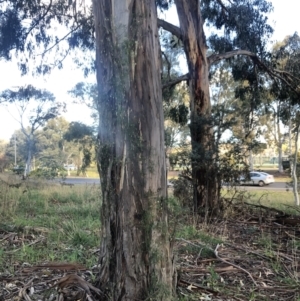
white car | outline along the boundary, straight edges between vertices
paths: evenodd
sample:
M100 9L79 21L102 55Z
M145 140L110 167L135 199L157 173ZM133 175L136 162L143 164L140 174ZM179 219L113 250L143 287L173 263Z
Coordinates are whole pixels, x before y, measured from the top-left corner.
M249 173L249 177L245 178L245 176L241 176L240 179L240 183L243 184L247 184L258 185L261 187L265 185L268 185L275 182L273 175L267 174L269 173L254 171L253 171Z
M64 169L72 171L76 170L76 166L73 164L68 164L70 165L64 164Z
M174 184L168 181L167 184L168 189L169 188L173 188L174 186Z

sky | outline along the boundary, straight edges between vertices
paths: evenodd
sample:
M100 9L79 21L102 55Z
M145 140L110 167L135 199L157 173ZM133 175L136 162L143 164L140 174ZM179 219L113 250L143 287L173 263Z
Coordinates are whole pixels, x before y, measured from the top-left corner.
M79 121L88 124L92 124L93 120L90 116L91 112L86 106L73 103L71 96L66 92L71 89L79 82L84 81L95 82L95 75L91 76L87 79L84 78L82 72L73 65L71 60L67 60L63 69L54 71L48 76L44 78L21 77L15 59L10 62L5 62L0 60L0 91L7 89L24 85L31 84L39 88L46 89L54 93L58 101L63 101L67 103L67 112L62 115L69 121ZM279 41L283 40L286 35L291 35L296 31L300 34L299 9L298 11L299 0L271 0L275 11L269 16L270 24L276 29L272 39ZM0 139L9 140L15 130L21 127L14 117L17 117L15 109L12 105L7 109L0 106ZM168 21L173 23L177 23L176 9L172 8L165 16Z

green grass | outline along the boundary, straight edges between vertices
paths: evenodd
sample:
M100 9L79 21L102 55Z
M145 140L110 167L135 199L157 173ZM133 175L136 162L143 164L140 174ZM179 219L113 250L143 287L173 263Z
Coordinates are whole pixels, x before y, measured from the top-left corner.
M9 272L13 274L25 263L34 265L52 261L59 262L74 262L81 263L88 267L94 266L98 261L98 251L100 243L100 187L94 186L76 185L72 188L58 185L46 186L41 181L39 190L35 185L16 189L0 183L0 232L1 236L0 245L0 273ZM215 258L214 250L218 244L226 243L226 235L220 239L223 232L215 231L225 224L210 225L204 224L192 224L192 220L180 206L180 202L174 198L169 198L170 215L174 220L174 237L178 246L175 251L180 258L190 264L192 257L193 267L198 259ZM249 224L246 230L253 231L253 236L257 235L254 241L255 249L268 258L268 267L278 276L278 282L294 285L298 275L287 277L284 273L285 266L281 263L278 253L281 249L281 241L274 241L273 231L259 233L259 227ZM256 190L249 192L238 191L237 195L224 189L222 194L227 197L232 197L256 204L273 207L286 211L295 211L295 209L285 205L293 205L293 195L291 191L265 192L260 187ZM212 263L207 262L203 285L226 294L226 284L216 270L218 262ZM299 240L295 239L283 242L289 250L294 250L294 254L300 250ZM196 292L181 300L199 300L204 298ZM256 290L243 299L252 300L260 300ZM241 289L240 294L245 294L241 287L234 283L234 291ZM231 257L228 261L234 261ZM8 235L12 236L4 239Z
M97 168L95 167L89 167L88 169L87 167L86 173L89 178L99 178L99 174ZM78 175L77 176L77 172L76 170L74 171L70 171L70 177L77 177ZM80 172L79 177L85 177L85 175L81 173Z
M270 191L266 192L260 191L251 191L250 197L249 200L251 203L275 208L284 212L292 214L297 214L297 207L295 207L294 200L294 196L291 190L291 189L288 191Z
M186 254L197 254L201 253L201 258L209 258L214 256L213 250L216 246L218 244L222 243L222 240L215 236L213 236L200 229L198 229L192 225L183 225L177 229L176 236L178 241L182 242L181 246L179 247L178 252L181 254L185 253Z
M273 207L280 210L284 211L288 213L290 212L295 214L295 208L290 208L294 206L294 196L291 188L287 191L264 191L263 188L259 188L256 190L247 191L241 190L234 190L222 189L221 195L228 199L234 198L240 201L246 201L255 204L259 204L264 206Z
M4 270L25 262L32 264L41 263L47 261L57 261L78 262L90 266L96 263L98 258L93 251L99 247L100 241L100 188L95 186L79 186L68 189L56 186L38 189L28 189L25 193L23 189L7 188L5 184L0 185L1 192L0 197L0 213L1 217L0 226L0 232L6 234L12 233L13 240L3 240L0 246L0 271Z

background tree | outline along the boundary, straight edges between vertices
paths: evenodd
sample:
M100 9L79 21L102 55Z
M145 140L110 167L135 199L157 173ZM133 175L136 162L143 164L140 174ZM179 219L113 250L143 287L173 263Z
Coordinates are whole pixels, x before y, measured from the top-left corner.
M299 189L297 169L298 155L299 147L299 143L300 123L300 117L298 113L297 115L297 120L295 130L295 152L293 160L292 171L292 181L293 191L294 195L295 205L298 206L300 205L299 195L298 191Z
M183 42L189 73L183 78L189 78L191 109L191 121L190 125L192 142L192 163L195 203L198 208L206 207L210 210L218 207L220 184L215 176L218 168L214 163L216 151L214 141L211 113L211 104L209 92L209 72L217 62L226 59L230 59L234 79L247 80L255 94L255 99L259 100L260 93L263 88L264 81L260 71L264 70L269 76L279 78L286 83L291 83L287 77L273 68L269 59L269 55L266 50L266 44L272 33L272 29L267 23L267 14L272 9L271 4L265 1L244 0L238 1L214 1L182 0L174 0L177 10L180 23L180 28L168 23L163 20L159 20L159 25L178 37ZM217 35L212 29L212 34L207 40L204 33L204 24L219 31ZM206 54L209 45L210 53ZM237 55L239 59L233 60Z
M9 160L5 153L7 145L7 142L3 141L5 140L0 140L0 172L3 172L5 168L7 168L9 165Z
M7 103L15 103L18 113L16 119L20 124L22 132L26 138L26 143L27 155L24 176L26 177L30 171L34 145L36 141L36 131L49 120L56 117L59 113L62 106L61 104L55 103L55 98L53 94L47 91L37 89L30 85L29 86L21 87L16 91L8 90L3 91L0 95L0 98Z
M267 106L266 111L265 119L261 121L266 128L265 134L264 136L269 145L274 146L277 151L278 157L278 171L282 173L283 171L282 160L284 149L283 151L283 146L286 140L288 132L288 128L287 125L288 121L283 117L286 116L287 110L288 110L287 103L275 99Z
M299 130L299 94L298 92L300 84L300 37L296 32L294 35L286 37L282 43L275 45L274 50L274 59L277 67L281 68L281 72L287 76L292 81L294 85L288 85L277 82L274 83L273 88L274 94L276 95L281 106L285 108L282 113L282 120L284 123L289 125L289 139L291 140L291 129L293 128L295 136L295 151L294 156L291 156L291 165L293 188L295 199L295 204L299 206L299 197L297 192L298 188L297 171L297 153ZM291 147L291 141L290 143L290 155L292 155Z
M42 162L44 158L48 158L56 161L58 165L63 166L63 164L68 164L70 159L74 153L75 147L66 141L65 142L64 135L68 130L70 123L63 117L57 117L48 121L45 125L39 132L37 136L37 145L39 149L39 160Z
M37 142L36 144L39 151L38 156L36 156L36 160L40 167L44 167L43 168L47 174L47 166L51 165L52 172L57 174L59 170L63 176L67 174L70 175L70 169L65 170L65 166L69 164L74 163L77 158L78 154L78 149L76 143L66 141L64 137L68 130L70 125L70 123L62 117L58 117L48 121L42 129L38 131L37 135ZM40 174L44 174L41 171Z
M180 56L183 53L181 48L173 44L178 42L174 36L167 32L163 32L160 38L162 45L161 44L162 51L162 82L163 102L165 134L165 144L167 159L167 167L173 169L177 163L181 164L180 159L182 152L185 152L185 158L187 166L190 160L186 154L190 153L186 150L188 142L187 142L189 135L188 123L189 113L189 102L188 87L184 81L180 85L176 85L179 74L180 66L179 62Z
M210 81L212 108L212 123L215 141L215 147L216 151L215 158L215 164L219 166L215 177L220 181L235 184L241 173L246 173L248 169L247 155L248 151L248 146L245 142L245 129L244 131L245 122L244 113L240 109L241 104L245 104L237 96L235 91L239 85L233 78L230 72L230 66L226 63L222 63L216 71L214 72Z
M26 165L25 164L27 157L27 146L26 137L21 130L16 130L13 135L10 139L8 144L7 145L5 151L5 153L11 163L11 166L18 166L22 168ZM35 142L32 148L32 154L34 157L37 153L36 145ZM16 148L16 159L15 156L15 146Z
M79 154L77 164L78 168L77 169L78 176L81 172L86 175L86 170L90 165L92 161L94 156L95 144L94 129L91 127L86 125L79 122L72 122L69 126L63 137L67 142L72 142L76 145L77 153Z
M57 117L47 121L44 127L39 129L35 133L35 138L34 145L32 149L32 156L34 159L34 166L36 170L35 175L41 177L45 176L50 177L57 176L58 172L66 173L65 166L72 163L78 167L79 171L83 168L83 164L91 163L91 160L95 160L95 155L94 148L95 142L92 136L92 129L89 127L78 123L82 127L86 127L88 136L82 135L83 131L75 132L74 129L79 130L80 128L72 126L76 123L71 124L62 117ZM15 132L9 143L5 148L5 153L7 158L11 163L14 162L15 148L15 139L17 146L17 161L18 165L23 165L27 158L27 141L26 137L21 130ZM87 160L83 161L85 152ZM73 131L70 132L70 127L72 127Z

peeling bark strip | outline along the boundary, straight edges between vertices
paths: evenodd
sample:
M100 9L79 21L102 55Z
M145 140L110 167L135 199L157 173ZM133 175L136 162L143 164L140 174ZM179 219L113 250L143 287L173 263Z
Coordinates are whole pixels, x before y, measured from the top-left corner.
M174 290L174 264L168 229L168 223L166 211L166 168L164 150L164 133L160 73L159 48L155 0L93 0L97 46L96 53L98 90L99 94L99 131L98 166L101 176L103 203L101 212L102 231L99 284L102 291L107 290L107 300L142 300L148 297L157 300L170 300Z

